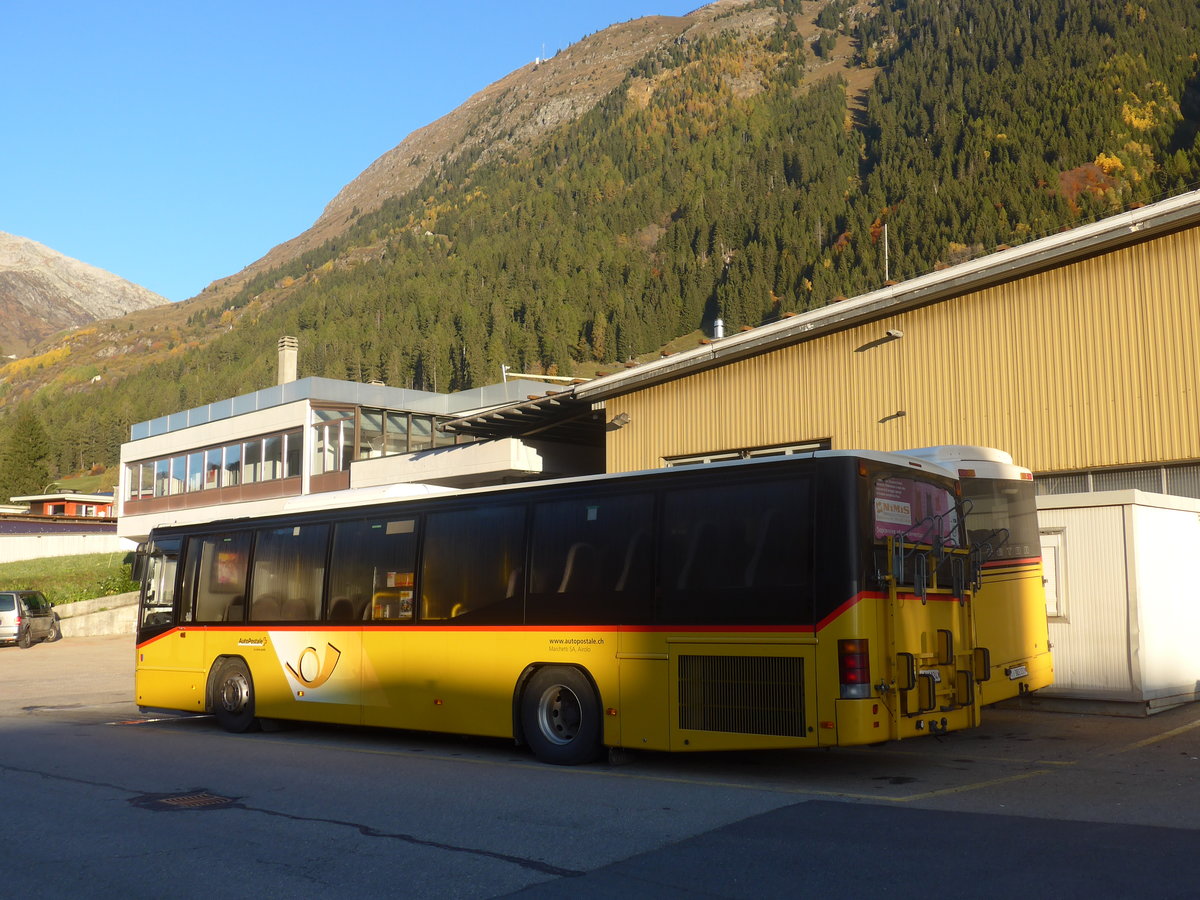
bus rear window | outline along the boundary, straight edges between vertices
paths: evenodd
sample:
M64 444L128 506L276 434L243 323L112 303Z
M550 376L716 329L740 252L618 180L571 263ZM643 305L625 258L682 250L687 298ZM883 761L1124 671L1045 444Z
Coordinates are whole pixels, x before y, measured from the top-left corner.
M958 546L958 516L953 493L943 485L901 477L889 477L875 481L873 501L873 535L876 540L884 540L890 536L902 537L907 543L932 543L940 538L945 545Z

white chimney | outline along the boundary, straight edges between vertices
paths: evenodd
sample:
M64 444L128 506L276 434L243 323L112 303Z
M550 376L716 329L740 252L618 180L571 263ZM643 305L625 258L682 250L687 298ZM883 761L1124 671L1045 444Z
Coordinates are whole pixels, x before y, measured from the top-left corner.
M293 382L297 379L297 367L298 341L296 337L286 336L279 339L278 346L278 384L281 385Z

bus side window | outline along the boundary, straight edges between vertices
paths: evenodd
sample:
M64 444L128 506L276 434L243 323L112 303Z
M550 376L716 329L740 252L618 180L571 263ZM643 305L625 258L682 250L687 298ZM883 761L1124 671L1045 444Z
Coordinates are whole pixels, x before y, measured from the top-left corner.
M211 535L189 541L187 551L187 564L184 599L185 603L183 620L187 622L189 609L194 613L194 621L209 623L227 621L233 601L245 591L246 575L249 556L250 532L238 532L233 534ZM194 584L194 597L189 596Z
M324 578L324 567L330 527L325 524L307 524L259 530L256 541L251 587L250 617L252 621L315 621L319 619Z
M580 590L593 589L597 586L601 576L600 554L595 546L586 542L580 541L572 544L568 551L562 576L557 590L559 594Z
M372 519L337 523L334 528L330 578L330 603L327 617L331 621L410 621L413 617L414 575L418 532L416 518Z
M619 592L644 590L650 586L653 575L653 565L651 536L647 528L639 528L630 536L620 574L615 585L615 590Z
M432 513L427 520L420 587L422 620L431 621L464 620L471 623L518 624L523 618L521 591L511 592L517 585L512 573L523 565L525 506L500 506Z
M146 593L143 603L143 627L165 626L171 624L173 619L173 596L176 558L159 554L146 557L142 574L147 578Z
M604 494L543 501L535 506L531 540L531 574L525 621L532 624L613 624L649 621L651 613L653 581L653 547L648 527L654 516L653 494Z
M810 478L792 476L784 480L670 491L664 499L661 620L673 623L695 623L776 621L789 624L809 624L813 613L813 510Z

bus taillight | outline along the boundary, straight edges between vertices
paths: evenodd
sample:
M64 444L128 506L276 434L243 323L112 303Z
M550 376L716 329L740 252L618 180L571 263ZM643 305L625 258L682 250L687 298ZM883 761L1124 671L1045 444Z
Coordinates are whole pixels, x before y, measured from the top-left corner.
M862 699L871 697L871 681L869 655L869 643L867 639L843 639L838 641L839 676L841 688L840 696L844 699Z

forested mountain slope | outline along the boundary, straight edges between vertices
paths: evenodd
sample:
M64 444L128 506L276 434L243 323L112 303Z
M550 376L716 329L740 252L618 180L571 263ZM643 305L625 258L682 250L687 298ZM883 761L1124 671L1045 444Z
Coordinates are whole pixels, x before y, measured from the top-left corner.
M347 217L346 230L274 268L264 265L211 300L182 307L174 324L161 324L159 361L98 392L76 383L51 383L33 401L48 423L77 423L102 437L88 452L61 438L59 466L95 453L112 460L130 422L265 386L273 379L275 339L286 333L301 338L300 372L445 391L498 380L501 363L526 371L588 372L650 352L721 317L734 330L879 286L884 280L882 234L888 224L890 277L896 281L1188 188L1200 177L1198 56L1200 9L1193 0L1076 3L1071 0L886 0L880 5L783 0L710 9L701 28L670 29L596 103L526 142L478 141L432 166L416 186ZM826 79L832 59L851 68Z

